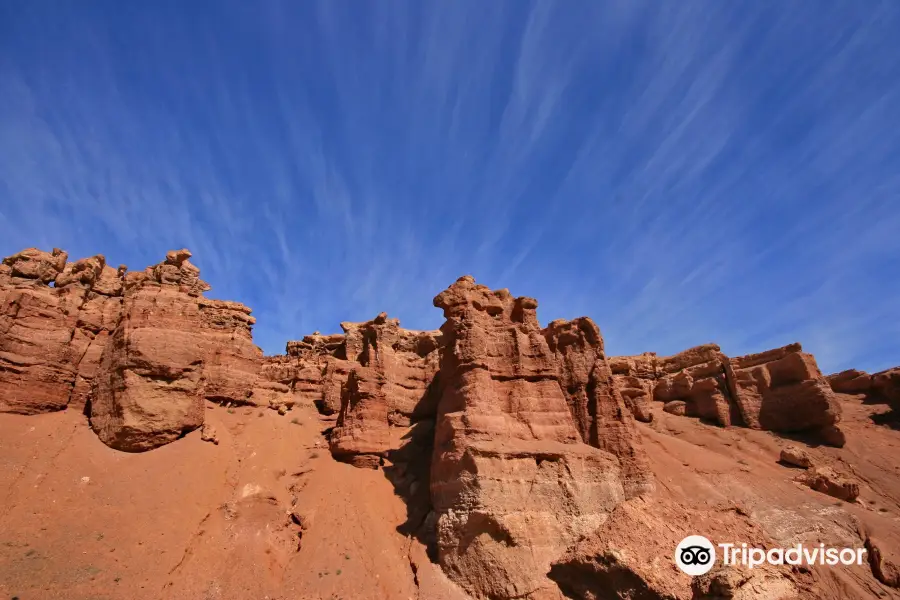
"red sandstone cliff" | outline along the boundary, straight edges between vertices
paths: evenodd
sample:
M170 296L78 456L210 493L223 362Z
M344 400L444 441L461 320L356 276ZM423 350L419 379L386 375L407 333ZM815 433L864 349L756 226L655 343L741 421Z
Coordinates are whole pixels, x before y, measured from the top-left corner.
M853 370L823 378L813 357L796 344L748 356L728 357L713 343L669 356L608 357L598 325L586 317L539 326L536 300L486 288L463 276L433 300L447 319L439 331L409 331L383 313L364 323L342 323L342 334L313 334L287 344L285 355L265 357L253 343L251 310L241 304L204 298L208 288L186 250L171 251L160 264L135 272L109 266L102 255L71 262L65 252L29 249L4 259L0 271L0 414L89 416L92 431L110 448L140 453L188 436L159 455L185 459L178 449L202 439L205 456L220 466L225 495L202 516L194 539L162 574L167 597L261 597L313 589L323 599L325 565L307 582L290 565L300 555L307 564L329 553L336 537L345 536L389 561L344 578L348 597L419 597L554 600L565 598L835 598L900 597L900 530L886 515L900 505L900 481L881 457L895 445L894 421L871 406L898 407L900 368L872 375ZM808 542L867 546L873 562L848 572L767 568L751 573L717 571L693 581L675 569L669 554L683 535L700 533L768 545ZM125 501L103 507L131 523L145 518ZM0 513L0 524L13 531L28 501ZM32 573L4 555L0 547L0 574ZM199 466L185 474L182 502L191 503ZM251 566L261 579L224 566L209 584L211 564ZM60 507L80 507L78 491L60 498ZM810 446L787 444L781 434L812 441ZM178 481L178 462L159 471ZM82 598L69 584L60 584L64 597ZM49 459L52 464L70 442L62 440ZM90 459L119 465L116 453ZM27 447L26 456L41 457L41 445ZM22 433L3 429L0 444ZM308 465L317 464L322 474L310 480ZM220 581L228 581L232 596L221 596ZM20 451L7 441L0 454ZM351 549L336 557L350 562ZM373 523L392 518L390 528Z
M493 291L465 276L435 298L434 304L443 309L447 321L442 328L446 340L441 362L441 384L431 477L431 498L437 517L438 560L451 577L478 598L561 598L559 590L546 576L551 563L580 537L596 529L625 495L619 460L611 454L583 443L563 393L556 360L536 320L536 300L525 297L514 298L505 290Z

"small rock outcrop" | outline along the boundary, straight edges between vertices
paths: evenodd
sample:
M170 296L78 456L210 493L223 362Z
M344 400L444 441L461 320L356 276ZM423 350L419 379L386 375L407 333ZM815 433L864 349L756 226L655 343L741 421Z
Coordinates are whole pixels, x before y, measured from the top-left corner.
M895 410L900 410L900 367L895 367L873 374L853 369L830 375L827 380L832 390L837 393L857 395L864 395L867 402L885 404L889 405Z
M791 445L782 449L780 453L780 462L789 465L806 469L813 466L813 460L809 453L804 449L797 446Z
M859 484L855 481L843 475L838 473L830 467L817 467L810 470L800 478L800 481L809 487L814 490L848 502L853 502L858 498L860 491Z
M727 358L716 344L706 344L659 360L660 379L654 389L654 398L662 402L681 401L685 403L686 414L708 420L722 426L741 425L742 421L734 403L729 401L726 377L726 364Z
M829 384L820 371L812 355L803 352L799 343L756 354L728 358L716 344L706 344L665 358L652 353L629 357L614 357L609 360L617 387L631 398L630 407L639 420L647 420L649 398L662 403L666 412L700 418L724 427L740 426L786 433L804 432L829 445L842 446L845 438L838 427L841 408Z
M840 406L811 354L804 353L799 343L764 352L730 359L727 365L728 383L731 394L744 420L748 427L781 432L826 431L836 425L840 419Z

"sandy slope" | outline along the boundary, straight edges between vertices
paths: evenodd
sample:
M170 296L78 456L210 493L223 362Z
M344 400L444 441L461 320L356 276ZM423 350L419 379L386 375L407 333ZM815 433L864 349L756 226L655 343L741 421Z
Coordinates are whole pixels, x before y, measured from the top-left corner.
M0 489L5 490L0 507L0 597L26 600L259 599L464 599L464 595L428 559L421 543L400 533L408 510L382 471L359 469L332 460L322 432L329 425L310 407L299 407L283 416L274 411L245 407L229 409L209 404L206 419L216 429L219 445L202 441L199 430L165 447L136 455L109 449L91 432L83 415L69 411L26 417L0 413ZM900 466L895 462L900 434L888 425L875 425L870 416L885 408L866 405L857 397L844 396L846 448L809 447L817 464L828 464L862 481L861 501L850 505L795 483L797 470L777 463L779 451L789 441L770 433L737 428L725 429L665 413L654 406L654 422L638 425L658 486L657 497L707 511L740 511L762 527L767 535L783 545L820 540L835 545L860 546L867 531L875 530L884 549L893 555L900 544ZM813 576L828 598L899 598L898 591L878 583L866 567L816 568ZM694 525L698 535L715 528L699 519Z
M321 434L324 425L313 410L296 409L283 417L270 410L209 406L206 419L216 428L220 444L202 442L199 430L168 446L138 455L111 450L95 437L81 414L68 411L29 417L0 414L0 489L7 490L0 511L0 597L29 599L101 600L175 598L206 599L385 599L462 597L426 557L422 545L396 531L406 519L406 508L381 471L364 471L333 461Z

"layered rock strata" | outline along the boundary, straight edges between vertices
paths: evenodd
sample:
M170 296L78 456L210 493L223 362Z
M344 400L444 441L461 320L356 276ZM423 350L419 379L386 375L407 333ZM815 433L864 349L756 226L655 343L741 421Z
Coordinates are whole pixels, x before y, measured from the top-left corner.
M124 298L121 318L101 356L99 374L94 380L90 415L93 429L106 444L125 451L142 451L168 443L203 424L204 398L240 403L250 396L262 356L261 351L252 343L251 330L254 320L248 308L238 303L204 299L201 293L210 287L199 278L199 270L189 262L189 251L169 252L165 261L142 272L126 273L124 281Z
M582 317L571 321L559 320L552 322L542 331L557 365L559 382L581 438L585 443L609 452L620 459L625 493L628 498L653 490L653 486L645 456L637 436L632 413L615 381L605 353L603 340L599 328L589 317Z
M96 375L100 356L121 315L123 268L114 269L105 265L105 258L101 255L67 263L67 253L58 249L48 252L31 248L4 259L0 269L0 411L31 414L65 409L71 403L73 407L82 408L90 398L91 382Z
M443 309L447 320L441 330L445 336L431 478L431 499L437 519L438 560L447 573L473 595L485 598L559 598L559 588L545 576L551 564L575 540L601 526L610 511L625 497L618 458L583 442L562 389L555 357L536 320L537 301L526 297L513 298L506 290L493 291L465 276L435 298L434 305Z
M846 394L858 394L865 395L867 402L887 404L897 410L900 406L900 367L895 367L873 374L853 369L834 374L828 376L827 381L834 392Z
M543 330L536 319L537 300L482 286L463 276L433 300L447 318L440 331L409 331L383 313L368 322L341 324L343 334L313 334L287 344L286 355L265 357L252 341L253 318L245 305L203 297L208 288L186 250L170 251L163 262L138 272L108 266L103 255L70 262L65 251L28 249L4 260L0 268L0 411L29 414L73 408L86 411L100 440L118 450L143 451L164 445L204 425L205 402L274 408L284 415L296 404L315 404L329 426L331 455L359 467L382 468L409 505L405 531L432 545L443 569L474 598L562 599L562 595L589 598L614 590L624 597L661 597L675 588L687 595L686 578L673 579L672 564L658 561L688 529L669 526L691 510L653 498L654 483L635 420L652 421L654 402L669 412L701 418L720 425L809 433L834 446L843 444L835 393L864 394L875 402L900 403L900 368L872 375L853 370L824 379L813 358L797 344L743 357L728 357L713 343L664 358L651 353L628 357L607 357L599 327L589 318L553 321ZM858 484L816 464L800 450L784 450L782 461L811 469L802 480L812 488L852 502L860 492ZM804 593L804 579L767 574L754 585L764 590ZM623 544L637 550L662 529L669 533L644 553L622 553ZM200 438L218 444L217 431L207 423ZM732 519L708 511L706 520ZM748 525L735 517L734 528L744 531Z
M630 357L614 357L609 360L618 388L630 399L629 403L638 418L645 420L649 398L665 404L667 412L701 418L722 426L740 426L786 433L807 432L832 445L843 446L843 435L837 427L840 420L840 405L812 355L804 352L798 343L760 353L729 358L714 344L706 344L665 358L651 353Z
M351 369L342 393L340 411L336 426L331 436L331 452L336 458L361 466L376 466L386 458L398 459L398 454L406 445L432 432L436 407L433 383L439 368L440 333L413 331L400 328L398 319L389 319L383 312L373 320L361 323L343 323L346 356L356 363Z
M67 253L58 249L48 252L31 248L4 259L0 275L0 405L1 411L28 414L73 408L89 412L94 428L105 443L122 450L143 450L162 445L203 424L203 398L239 402L250 396L263 354L252 342L250 309L238 303L202 298L209 286L199 278L199 269L189 262L189 250L170 251L164 261L139 272L128 272L126 267L110 268L101 254L69 263Z

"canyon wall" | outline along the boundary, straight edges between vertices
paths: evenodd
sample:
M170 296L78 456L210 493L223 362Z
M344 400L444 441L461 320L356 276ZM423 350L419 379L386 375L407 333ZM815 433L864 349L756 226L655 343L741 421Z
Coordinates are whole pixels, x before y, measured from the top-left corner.
M272 409L285 416L295 405L315 405L326 425L331 456L359 468L382 469L410 508L405 533L424 541L449 577L475 598L561 599L561 587L580 588L583 577L614 577L592 562L591 553L621 535L622 524L608 520L616 513L640 522L645 499L657 489L637 422L651 422L657 405L669 413L702 419L720 426L805 434L835 447L844 444L837 393L855 393L888 403L900 403L900 368L873 375L855 371L824 378L813 357L796 344L746 356L728 357L712 343L673 354L608 357L599 327L588 317L539 325L536 300L477 284L472 277L462 277L433 299L446 318L439 331L412 331L382 312L370 321L341 323L343 334L314 334L287 343L284 355L266 356L252 342L252 311L242 304L203 297L209 289L187 250L170 251L161 263L136 272L108 266L103 255L70 262L66 251L29 249L4 259L0 269L0 412L31 414L69 409L85 412L98 439L118 450L140 453L172 442L203 425L207 403Z

